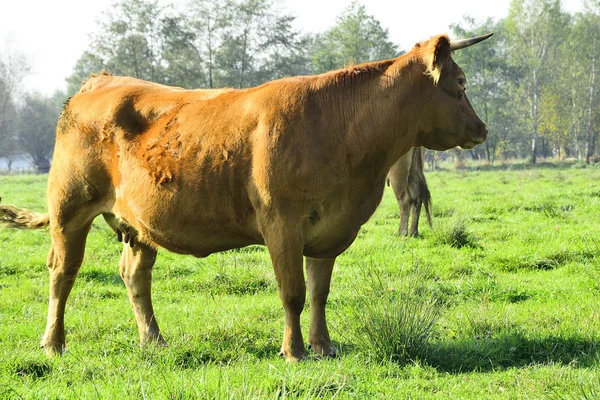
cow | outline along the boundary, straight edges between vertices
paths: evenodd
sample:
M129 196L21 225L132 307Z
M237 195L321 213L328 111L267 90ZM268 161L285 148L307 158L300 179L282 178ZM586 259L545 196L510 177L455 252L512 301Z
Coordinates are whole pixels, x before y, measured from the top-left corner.
M458 146L469 149L485 141L488 131L466 97L466 76L452 58L452 52L486 39L489 35L452 42L447 35L438 35L418 44L409 52L394 59L367 63L315 76L284 78L249 89L227 90L211 95L132 79L120 83L107 76L93 77L65 104L56 128L56 143L47 188L48 213L40 214L8 205L0 207L0 221L11 227L36 228L49 226L51 244L47 261L50 277L47 327L41 343L49 356L65 351L64 314L66 302L83 260L86 239L94 219L100 215L125 243L119 267L138 325L141 345L151 342L164 343L151 301L151 278L158 247L203 258L213 253L256 244L267 245L285 314L281 354L290 362L307 358L300 322L308 285L310 299L310 323L307 341L317 356L336 356L326 323L325 310L335 258L348 248L381 201L386 175L393 164L414 147L444 150ZM306 283L303 268L303 256L306 263Z
M388 185L391 185L400 209L400 223L398 234L405 237L407 236L416 237L419 233L418 229L421 207L424 206L428 224L432 228L431 207L431 195L423 172L424 166L424 148L414 148L399 159L391 168L387 176ZM413 218L408 229L409 217Z

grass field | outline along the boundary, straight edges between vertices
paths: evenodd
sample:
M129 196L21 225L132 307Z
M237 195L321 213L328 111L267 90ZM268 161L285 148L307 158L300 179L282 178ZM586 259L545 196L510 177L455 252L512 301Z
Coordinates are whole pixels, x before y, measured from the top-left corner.
M198 259L161 252L155 267L153 288L155 312L169 346L139 348L137 328L118 269L121 244L101 220L96 221L88 240L85 260L66 308L67 354L49 360L38 346L45 327L48 275L44 264L50 240L47 231L14 231L0 228L0 398L235 398L536 398L569 399L600 398L600 170L550 164L535 168L427 172L427 176L433 196L434 230L422 226L420 239L397 238L398 210L390 188L386 188L383 203L336 265L328 309L332 337L341 354L339 358L287 364L277 356L283 328L283 314L266 248L255 246ZM1 201L40 211L45 211L45 176L0 176ZM393 327L422 323L394 319L430 313L434 325L422 341L395 341ZM388 354L381 348L401 349L400 353ZM305 309L303 323L306 338L308 313ZM378 324L365 334L364 323Z

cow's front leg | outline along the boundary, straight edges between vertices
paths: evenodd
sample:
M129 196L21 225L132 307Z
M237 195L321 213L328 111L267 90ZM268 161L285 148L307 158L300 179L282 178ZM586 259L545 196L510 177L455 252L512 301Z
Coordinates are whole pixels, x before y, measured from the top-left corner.
M309 343L313 350L317 355L321 355L333 357L336 356L336 350L331 342L327 326L325 309L329 292L333 267L335 262L335 258L325 259L317 259L306 257L306 268L308 285L310 296L310 318Z
M301 232L298 232L297 226L277 226L273 223L265 236L265 241L271 257L281 299L285 312L285 326L281 351L288 362L294 362L307 358L300 325L300 316L304 306L306 291L303 270L303 248L304 244Z

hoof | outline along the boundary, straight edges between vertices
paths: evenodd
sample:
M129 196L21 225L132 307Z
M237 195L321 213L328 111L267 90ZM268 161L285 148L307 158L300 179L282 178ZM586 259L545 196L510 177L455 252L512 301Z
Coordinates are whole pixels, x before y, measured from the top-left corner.
M289 355L291 356L286 356L285 359L286 363L294 363L306 360L306 355L304 354L302 355L295 356Z
M158 336L148 336L144 338L140 341L140 345L143 346L152 345L162 347L168 347L169 345L167 341L159 334Z
M330 358L336 358L338 354L336 348L330 343L324 343L322 344L316 345L309 344L309 348L312 349L317 359Z
M299 354L286 354L284 350L280 350L279 355L280 357L284 357L286 362L289 363L293 363L302 361L306 359L306 353L304 352L296 352Z
M45 352L48 357L52 357L57 355L59 356L65 353L66 352L66 348L64 344L60 343L46 343L42 341L42 343L40 343L40 348L43 348Z

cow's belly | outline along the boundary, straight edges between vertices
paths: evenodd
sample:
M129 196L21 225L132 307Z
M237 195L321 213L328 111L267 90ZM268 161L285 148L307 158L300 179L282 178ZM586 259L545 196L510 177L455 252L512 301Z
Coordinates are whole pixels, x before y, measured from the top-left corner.
M233 200L233 196L226 196L208 191L196 192L188 191L190 195L184 196L156 189L136 192L130 191L117 196L112 211L118 224L134 231L139 240L154 246L159 246L176 253L193 255L197 257L204 257L216 252L262 243L262 238L256 227L256 219L250 204Z
M194 235L190 235L187 237L182 237L164 234L164 232L156 231L148 231L144 234L153 243L170 251L182 254L189 254L198 257L205 257L213 253L243 247L254 244L260 244L260 242L251 237L234 232L222 231L217 233L213 232L205 232L199 231Z
M115 213L116 219L121 226L131 227L138 239L155 247L160 246L170 251L182 254L188 254L198 257L205 257L216 252L262 243L261 238L242 226L234 226L227 222L213 219L191 218L184 223L176 222L182 215L174 214L166 214L156 218L147 218L148 214L140 218L127 218L116 209Z

